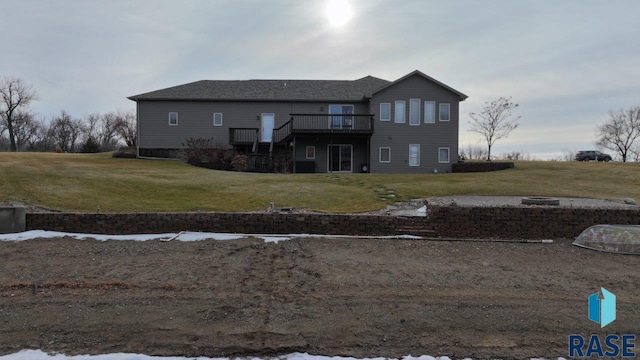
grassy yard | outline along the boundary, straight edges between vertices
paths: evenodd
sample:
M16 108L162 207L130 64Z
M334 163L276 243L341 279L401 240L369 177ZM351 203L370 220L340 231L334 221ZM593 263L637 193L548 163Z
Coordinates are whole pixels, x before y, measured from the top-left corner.
M501 195L583 197L618 200L628 197L640 199L640 164L557 162L517 162L515 169L486 173L405 175L359 174L262 174L215 171L189 166L177 161L115 159L109 154L0 153L0 201L18 201L55 210L94 212L100 207L102 212L124 212L245 211L266 209L272 200L277 207L303 208L327 212L354 212L381 209L387 204L415 198L450 195ZM396 198L387 196L391 190Z

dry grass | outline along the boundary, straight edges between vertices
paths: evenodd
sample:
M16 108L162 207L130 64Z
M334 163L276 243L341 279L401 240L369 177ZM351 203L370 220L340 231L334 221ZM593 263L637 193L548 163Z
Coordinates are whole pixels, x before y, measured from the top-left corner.
M215 171L194 167L175 161L115 159L109 154L78 154L0 153L0 201L18 201L56 210L88 212L141 212L228 211L248 211L268 208L269 201L274 201L277 207L303 208L328 212L355 212L381 209L388 203L416 198L451 195L494 195L583 197L618 200L628 197L640 199L640 164L557 162L518 162L515 169L488 173L404 175L364 174L262 174ZM396 197L387 196L392 192Z

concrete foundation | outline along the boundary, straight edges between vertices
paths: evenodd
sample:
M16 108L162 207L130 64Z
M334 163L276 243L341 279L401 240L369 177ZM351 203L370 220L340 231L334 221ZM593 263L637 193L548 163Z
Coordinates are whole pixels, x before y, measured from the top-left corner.
M23 232L26 228L26 208L21 206L12 206L10 207L0 207L0 234Z

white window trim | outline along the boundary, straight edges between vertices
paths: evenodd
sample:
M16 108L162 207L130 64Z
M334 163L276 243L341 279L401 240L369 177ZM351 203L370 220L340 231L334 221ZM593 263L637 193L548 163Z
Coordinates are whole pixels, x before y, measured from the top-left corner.
M421 103L421 99L416 98L412 98L409 102L409 125L412 126L419 126L420 124ZM412 115L413 115L411 103L413 102L417 102L418 106L417 113L417 121L416 123L412 123Z
M223 126L223 114L218 112L219 113L213 113L213 126ZM221 115L220 116L220 124L216 124L215 119L217 114Z
M420 165L420 144L409 144L409 155L408 153L409 159L409 166L412 167L419 167ZM411 164L411 148L417 146L418 152L417 160L417 164Z
M380 121L391 121L391 103L380 103ZM387 105L389 109L388 114L389 112L389 117L387 118L383 118L382 115L383 114L382 107L383 105Z
M438 111L438 115L439 121L445 122L450 121L451 117L451 107L449 103L440 103L439 106ZM441 117L441 109L444 107L448 107L449 111L449 119L445 120L444 121Z
M438 162L443 164L447 164L450 163L450 148L448 147L442 147L438 148ZM440 156L440 154L441 150L445 150L446 148L447 152L447 156L448 155L446 163L445 161L441 161Z
M406 123L406 101L395 101L394 104L394 122L397 123ZM397 105L402 103L403 107L402 117L401 121L398 121L397 116L398 116L397 111Z
M168 125L171 126L177 126L179 122L178 117L178 113L176 112L169 112L168 117ZM171 120L172 114L175 114L175 123L172 123Z
M391 147L380 147L379 150L379 162L382 163L391 163ZM382 150L384 149L388 149L389 155L389 160L387 161L383 161L382 158Z
M424 101L424 123L427 124L435 124L436 120L435 113L436 110L435 101ZM432 109L433 111L431 115L432 121L428 121L427 106L427 104L431 104L433 105Z
M306 151L305 153L306 159L312 160L316 158L315 146L308 146L306 147ZM310 150L312 150L312 156L309 156Z

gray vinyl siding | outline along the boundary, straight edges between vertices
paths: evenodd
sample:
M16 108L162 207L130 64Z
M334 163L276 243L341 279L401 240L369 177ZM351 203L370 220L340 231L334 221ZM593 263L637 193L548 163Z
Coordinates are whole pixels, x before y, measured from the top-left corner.
M374 133L371 139L371 145L370 168L372 173L431 173L435 169L439 172L451 172L451 163L457 161L458 147L459 115L459 99L458 95L419 75L414 75L383 90L373 95L370 112L375 115ZM409 109L410 99L420 99L420 123L417 127L410 125L409 116ZM436 101L436 120L434 124L424 124L424 101ZM406 101L406 123L394 123L395 109L394 102L399 101ZM415 167L409 165L409 144L420 144L420 165ZM450 122L439 122L438 109L440 103L450 103ZM380 121L380 103L391 103L391 121ZM438 149L444 147L450 148L450 164L439 164L438 159ZM379 163L379 147L391 147L391 163Z
M137 110L139 136L138 140L139 148L180 149L187 138L199 138L214 139L215 143L225 147L230 147L229 140L229 128L260 128L260 114L265 113L275 113L275 129L289 121L291 113L328 113L329 103L297 102L225 102L203 101L145 101L139 100ZM337 102L330 104L354 104L354 113L365 114L369 111L367 104L361 103ZM223 126L213 126L213 113L223 113ZM178 126L170 126L168 119L169 112L178 112Z
M354 173L361 172L361 165L367 163L367 139L360 137L345 137L337 136L332 139L328 137L306 136L297 136L295 143L295 153L294 157L295 161L315 161L315 172L320 173L324 173L328 172L328 148L330 144L339 145L352 145L353 152L352 155L352 168ZM306 146L315 146L315 160L310 160L306 159Z

